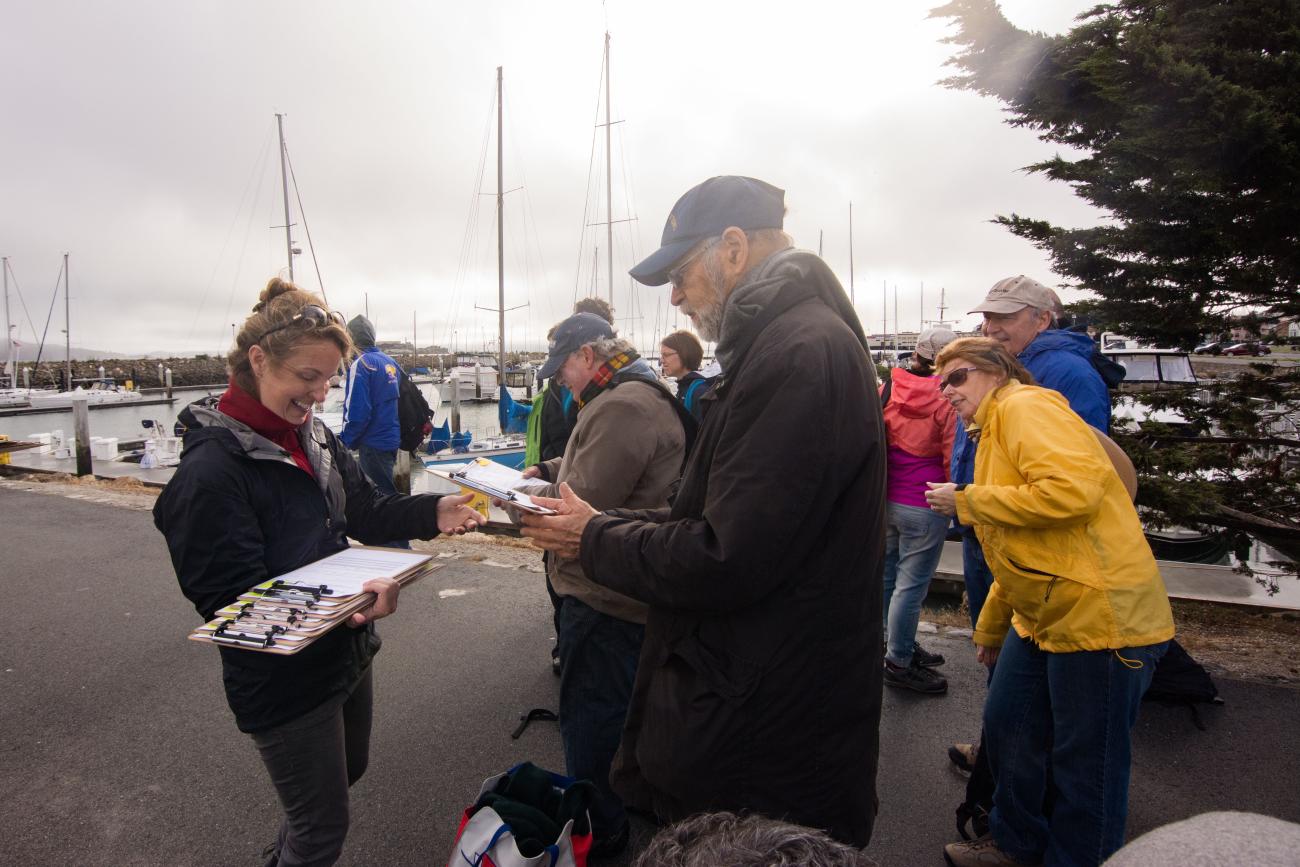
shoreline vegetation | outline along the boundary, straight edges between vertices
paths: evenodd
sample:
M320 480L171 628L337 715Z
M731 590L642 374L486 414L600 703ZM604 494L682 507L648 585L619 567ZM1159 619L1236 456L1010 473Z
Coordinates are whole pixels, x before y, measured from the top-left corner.
M1300 688L1300 612L1172 600L1178 639L1191 654L1214 675ZM48 495L88 497L106 505L143 511L151 510L158 491L132 479L103 480L58 474L4 474L3 484L17 483L25 489ZM413 542L414 549L533 574L519 576L521 580L541 580L541 552L524 539L487 534ZM952 603L933 605L928 602L921 618L942 633L968 634L970 625L965 608Z

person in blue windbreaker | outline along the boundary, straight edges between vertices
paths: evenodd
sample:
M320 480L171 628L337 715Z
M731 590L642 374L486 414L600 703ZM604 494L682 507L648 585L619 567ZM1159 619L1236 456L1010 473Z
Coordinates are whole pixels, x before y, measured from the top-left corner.
M393 473L400 442L398 400L401 374L397 362L377 348L373 324L365 316L359 315L348 322L348 329L359 353L349 366L345 382L344 423L340 438L347 447L357 453L362 471L381 492L387 494L397 494L393 479ZM393 542L392 547L410 547L407 542Z

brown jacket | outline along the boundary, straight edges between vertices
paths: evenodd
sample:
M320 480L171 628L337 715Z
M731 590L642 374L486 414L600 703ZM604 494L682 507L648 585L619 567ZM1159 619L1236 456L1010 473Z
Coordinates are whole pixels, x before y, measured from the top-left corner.
M577 495L597 509L654 509L667 506L669 493L680 474L685 444L683 428L670 401L675 399L665 390L649 382L630 380L600 394L578 412L577 422L562 457L539 464L544 478L555 483L546 489L528 491L559 498L558 483L567 482ZM587 578L579 561L551 558L548 567L552 585L560 596L572 596L604 614L644 625L648 606Z

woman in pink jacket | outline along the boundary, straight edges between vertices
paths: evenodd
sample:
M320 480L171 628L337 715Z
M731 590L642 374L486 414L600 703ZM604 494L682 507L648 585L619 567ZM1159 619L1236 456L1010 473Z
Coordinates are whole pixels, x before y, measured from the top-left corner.
M915 636L922 604L941 554L949 519L931 510L925 498L928 482L947 482L955 425L955 412L940 392L933 365L934 357L957 336L945 327L922 331L908 368L894 368L881 391L888 446L888 509L884 577L884 605L887 642L883 679L886 685L934 695L946 693L948 681L933 668L943 664L943 657L920 648Z

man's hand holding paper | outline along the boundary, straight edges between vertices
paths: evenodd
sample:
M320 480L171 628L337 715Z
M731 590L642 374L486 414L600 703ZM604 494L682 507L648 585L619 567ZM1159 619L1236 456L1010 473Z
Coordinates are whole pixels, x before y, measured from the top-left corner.
M589 521L599 513L588 503L576 495L566 482L560 486L561 498L533 497L534 503L554 510L557 514L553 516L544 516L524 513L519 516L524 527L522 535L532 540L533 544L564 559L578 560L582 535Z

